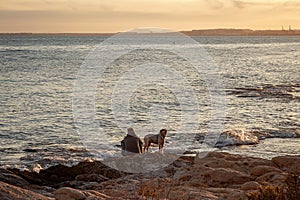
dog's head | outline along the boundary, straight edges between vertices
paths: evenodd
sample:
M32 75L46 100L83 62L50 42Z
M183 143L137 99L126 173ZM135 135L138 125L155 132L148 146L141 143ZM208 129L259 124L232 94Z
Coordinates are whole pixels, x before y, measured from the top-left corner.
M167 131L166 129L162 129L161 128L160 133L163 137L166 137Z

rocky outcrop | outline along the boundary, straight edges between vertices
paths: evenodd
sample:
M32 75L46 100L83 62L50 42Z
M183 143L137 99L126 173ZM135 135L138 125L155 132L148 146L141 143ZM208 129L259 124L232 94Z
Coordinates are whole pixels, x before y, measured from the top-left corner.
M21 177L27 181L32 184L45 185L49 186L54 187L60 186L63 182L78 181L93 182L97 181L98 182L104 181L108 179L115 179L124 176L126 173L113 169L109 167L98 161L93 162L82 162L75 166L70 167L61 165L54 166L44 170L40 170L40 173L26 171L22 171L15 169L11 169L12 172L18 176Z
M297 96L293 94L297 92L298 90L299 92L300 84L280 85L274 85L268 84L261 87L255 88L236 88L233 90L228 90L226 94L235 95L238 97L251 97L270 98L280 98L292 100L300 100L300 96Z
M60 165L43 170L41 170L39 174L34 172L24 172L14 169L6 170L2 169L0 176L0 199L45 199L68 200L115 199L140 199L145 198L164 199L246 199L250 195L255 195L258 197L264 190L265 185L268 184L267 193L282 191L287 191L294 196L298 196L300 177L299 163L300 156L282 156L267 160L259 158L246 157L225 153L213 152L203 155L197 155L196 157L186 156L180 158L165 168L153 172L137 174L129 174L112 169L99 162L84 162L72 167L68 167ZM44 186L38 186L41 182Z

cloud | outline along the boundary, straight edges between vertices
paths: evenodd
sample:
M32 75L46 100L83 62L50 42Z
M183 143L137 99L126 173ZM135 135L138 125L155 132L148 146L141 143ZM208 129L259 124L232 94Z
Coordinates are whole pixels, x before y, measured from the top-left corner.
M241 9L245 8L245 6L249 3L241 1L237 0L232 0L233 5L237 8Z
M300 5L300 1L287 1L285 2L281 5L285 8L293 8L298 7L299 10Z
M251 0L253 1L234 0L231 0L231 2L235 8L242 9L251 8L249 7L264 8L271 8L278 5L280 5L285 1L257 1Z
M218 0L205 0L209 6L213 9L220 9L224 7L224 3Z

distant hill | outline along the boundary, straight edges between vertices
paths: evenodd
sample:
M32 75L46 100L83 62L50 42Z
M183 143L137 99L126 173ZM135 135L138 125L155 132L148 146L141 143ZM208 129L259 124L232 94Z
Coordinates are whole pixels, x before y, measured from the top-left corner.
M180 31L183 33L190 36L278 36L283 35L281 36L288 35L296 35L300 36L300 30L261 30L241 29L206 29L204 30L200 30L184 31Z

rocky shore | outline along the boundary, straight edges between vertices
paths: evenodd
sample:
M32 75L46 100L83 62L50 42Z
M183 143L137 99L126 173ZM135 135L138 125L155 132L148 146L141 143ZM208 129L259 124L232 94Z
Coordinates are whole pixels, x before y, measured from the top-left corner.
M69 167L61 165L54 166L40 171L39 173L26 171L21 171L17 169L1 169L0 178L0 199L4 200L17 199L38 199L42 200L46 199L69 200L116 199L201 199L296 199L300 196L300 155L296 156L286 156L276 157L271 160L267 160L259 158L247 157L218 152L210 152L204 158L188 156L181 157L167 167L154 172L139 174L132 174L119 171L108 167L99 161L91 162L82 162L75 166Z

